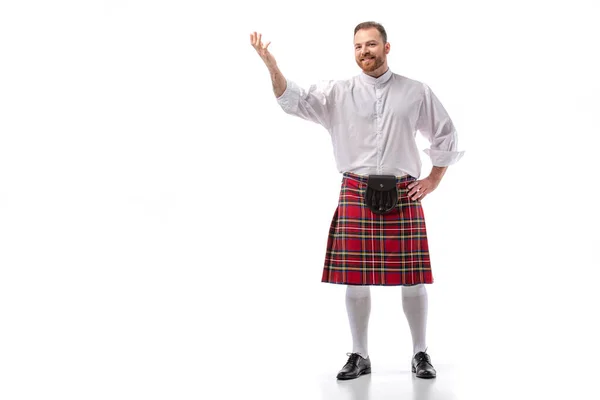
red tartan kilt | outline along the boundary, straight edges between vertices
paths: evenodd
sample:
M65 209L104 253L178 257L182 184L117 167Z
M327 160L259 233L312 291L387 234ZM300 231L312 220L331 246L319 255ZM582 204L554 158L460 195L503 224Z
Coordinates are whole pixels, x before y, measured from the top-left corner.
M367 177L345 172L343 177L338 205L331 222L322 277L322 282L330 283L356 285L412 285L424 283L433 283L425 221L421 203L408 198L408 184L416 179L408 175L396 178L399 195L397 211L384 215L374 214L366 205L363 198L366 187Z

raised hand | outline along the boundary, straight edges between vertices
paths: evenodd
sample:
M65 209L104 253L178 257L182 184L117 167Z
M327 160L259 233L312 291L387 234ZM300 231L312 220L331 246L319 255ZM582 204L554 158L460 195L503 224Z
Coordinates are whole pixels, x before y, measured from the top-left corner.
M271 43L270 41L263 45L262 40L262 34L255 32L250 35L250 41L252 46L254 47L258 54L267 66L275 66L276 62L272 54L269 52L268 47Z

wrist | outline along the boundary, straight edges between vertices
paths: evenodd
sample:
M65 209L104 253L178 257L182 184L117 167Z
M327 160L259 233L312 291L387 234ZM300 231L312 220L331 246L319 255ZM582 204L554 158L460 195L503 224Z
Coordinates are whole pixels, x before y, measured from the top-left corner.
M447 169L447 167L438 167L434 166L431 171L428 177L427 178L435 182L439 183L444 175Z

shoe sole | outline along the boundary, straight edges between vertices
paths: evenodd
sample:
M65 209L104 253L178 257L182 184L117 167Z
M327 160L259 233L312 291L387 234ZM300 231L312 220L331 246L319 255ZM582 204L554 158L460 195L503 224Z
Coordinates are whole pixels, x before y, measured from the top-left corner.
M340 380L350 380L355 379L361 376L362 375L370 374L371 372L371 368L367 368L354 377L343 377L338 376L337 379Z

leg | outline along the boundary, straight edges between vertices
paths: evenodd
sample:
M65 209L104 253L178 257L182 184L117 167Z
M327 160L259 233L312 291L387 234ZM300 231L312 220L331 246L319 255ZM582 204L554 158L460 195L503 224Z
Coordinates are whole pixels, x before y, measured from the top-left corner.
M403 309L409 325L411 333L413 345L412 371L420 378L435 378L436 372L426 351L427 347L426 342L426 331L428 304L427 292L424 284L403 287L402 293Z
M337 378L343 380L354 379L364 374L369 374L371 371L371 365L368 353L368 325L371 307L370 286L357 286L347 285L345 301L352 338L352 353L349 353L349 358L345 365L338 373Z
M352 337L353 347L352 352L360 354L364 358L368 358L368 326L371 308L370 286L357 286L347 285L345 303Z
M426 331L428 304L427 292L424 284L402 287L402 294L403 310L407 319L411 333L413 348L413 356L418 353L426 351Z

